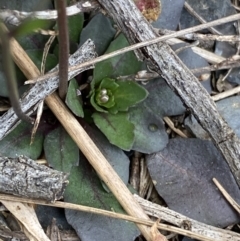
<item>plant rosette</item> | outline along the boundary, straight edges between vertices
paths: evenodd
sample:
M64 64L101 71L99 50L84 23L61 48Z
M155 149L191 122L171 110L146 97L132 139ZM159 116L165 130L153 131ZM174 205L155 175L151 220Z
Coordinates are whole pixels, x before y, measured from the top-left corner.
M100 83L98 87L93 89L90 94L91 96L90 101L93 107L98 111L107 113L116 114L120 111L128 111L128 108L137 104L144 100L148 95L148 91L144 88L138 84L133 81L127 80L117 80L109 78L104 78Z

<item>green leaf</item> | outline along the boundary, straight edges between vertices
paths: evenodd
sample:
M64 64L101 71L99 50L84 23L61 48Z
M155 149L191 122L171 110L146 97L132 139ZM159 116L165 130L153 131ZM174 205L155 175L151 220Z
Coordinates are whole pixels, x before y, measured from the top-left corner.
M100 87L98 88L103 89L103 88L111 90L112 92L116 90L118 87L119 86L114 79L106 78L102 80L100 84Z
M68 24L69 36L69 40L74 43L78 43L79 41L79 37L82 30L84 21L84 17L83 13L81 13L76 15L70 16L68 18Z
M42 151L43 137L42 132L41 134L38 130L35 136L34 142L30 145L31 139L31 135L32 125L27 124L29 123L22 122L12 131L3 139L0 142L0 151L1 155L14 158L17 156L22 155L26 156L34 160L36 160L40 155Z
M121 213L125 213L122 208L112 193L105 192L97 175L84 156L81 156L80 166L72 168L69 178L69 184L66 189L64 195L64 201L88 206ZM65 213L68 223L72 225L75 230L82 241L93 240L103 241L110 240L118 241L127 240L133 240L139 233L136 227L133 223L102 216L86 212L83 212L67 209L66 208Z
M139 71L142 65L143 64L139 61L138 61L134 53L132 52L128 52L123 54L106 60L96 64L94 70L94 78L92 82L91 81L91 85L93 88L96 84L97 87L103 79L107 77L111 78L115 78L121 76L134 74L138 71ZM123 34L120 34L110 45L106 53L109 53L122 48L125 47L129 46L128 42Z
M114 37L116 30L113 26L112 22L111 21L108 17L101 13L99 13L94 16L83 30L82 30L80 38L80 47L86 40L90 39L94 42L96 51L99 56L103 54L106 50ZM100 34L99 35L99 30L105 30L100 32L102 33Z
M149 94L148 98L144 101L144 105L153 113L157 116L162 116L160 117L169 116L173 116L182 115L185 113L186 109L181 100L167 84L165 80L162 78L159 78L149 81L149 83L144 86L147 90Z
M25 36L18 36L16 39L25 51L26 50L31 50L36 49L41 50L39 49L44 49L45 44L48 40L49 37L45 36L47 35L43 35L36 33L31 33Z
M115 105L111 108L108 110L112 113L116 113L119 111L127 111L129 107L130 107L137 104L145 99L148 95L148 91L144 88L135 82L133 81L116 81L116 82L119 86L113 93L114 97Z
M78 85L76 80L74 79L72 79L69 84L68 90L65 102L67 105L75 115L80 117L84 117L84 112L83 112L81 96L78 96L77 94L77 90L79 86Z
M70 54L72 54L78 49L79 37L82 30L84 21L84 17L83 13L79 13L79 14L71 16L68 17L68 24L69 42L69 48ZM55 55L58 56L59 49L59 45L57 43L54 49L54 51ZM57 24L54 27L55 30L58 30L59 28Z
M20 25L13 30L13 35L14 37L19 36L27 35L35 30L40 29L45 29L49 27L50 23L51 22L47 20L33 19L29 19L25 21Z
M39 70L41 67L43 52L43 50L31 49L33 50L26 50L26 51L28 55L36 65L38 68ZM53 54L48 54L47 57L45 68L45 72L49 71L50 70L55 67L58 63L57 57Z
M70 172L70 171L73 165L74 166L78 165L79 159L79 150L76 144L64 129L63 127L59 126L58 128L52 131L45 137L44 144L44 151L48 162L54 169L65 172Z
M97 113L97 112L92 115L95 125L101 130L111 143L119 147L124 150L129 151L131 148L133 144L134 140L134 125L129 121L129 117L127 113L119 113L115 115L103 113Z
M64 196L64 200L69 201L83 205L89 206L97 208L102 208L106 210L111 210L112 207L116 211L122 211L121 207L113 195L105 192L102 187L100 180L84 156L81 155L81 161L79 165L72 168L69 178L69 183L65 191ZM102 198L102 202L100 201Z
M127 111L129 107L137 104L145 99L148 95L148 91L144 88L138 84L132 81L116 81L113 79L108 78L104 78L100 83L99 87L95 92L94 88L91 93L91 102L95 109L101 112L109 111L110 113L115 114L119 111Z

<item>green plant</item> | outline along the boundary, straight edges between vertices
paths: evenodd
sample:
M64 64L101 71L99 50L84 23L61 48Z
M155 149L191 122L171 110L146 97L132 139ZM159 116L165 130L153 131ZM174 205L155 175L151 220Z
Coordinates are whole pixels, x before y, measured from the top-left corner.
M125 80L117 79L119 76L135 74L139 69L140 71L142 65L135 56L134 53L130 52L107 60L96 64L93 74L93 79L90 85L90 91L89 96L91 105L95 108L91 115L96 126L101 130L111 143L125 150L130 150L133 146L135 134L134 133L134 124L129 119L129 113L128 115L129 108L135 106L147 98L148 92L144 87L131 80ZM128 43L125 37L121 34L111 42L105 53L109 53L118 49L128 46ZM110 34L106 33L107 37Z
M104 78L99 85L94 88L91 92L91 103L96 110L100 112L105 112L113 114L117 114L120 111L127 111L130 107L135 105L141 102L147 97L148 93L145 89L133 81L127 80L116 80L109 78Z
M138 104L146 98L148 94L147 90L142 87L134 81L126 80L117 80L109 78L104 78L100 83L92 88L90 100L92 105L96 111L93 115L93 119L95 123L102 132L106 135L110 142L125 150L130 150L133 144L134 140L134 125L129 121L129 117L127 112L131 106Z

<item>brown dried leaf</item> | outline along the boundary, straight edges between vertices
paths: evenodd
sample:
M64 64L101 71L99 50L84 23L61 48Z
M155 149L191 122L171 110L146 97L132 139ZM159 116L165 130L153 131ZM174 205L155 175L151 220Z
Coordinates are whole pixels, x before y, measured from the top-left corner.
M43 230L39 222L35 212L34 208L26 204L18 202L9 201L5 201L1 200L2 204L17 218L26 229L27 230L23 229L26 235L30 240L39 241L50 241L50 240L46 235Z
M134 0L135 3L138 8L142 13L145 18L149 21L156 21L158 18L161 12L161 1L159 0Z

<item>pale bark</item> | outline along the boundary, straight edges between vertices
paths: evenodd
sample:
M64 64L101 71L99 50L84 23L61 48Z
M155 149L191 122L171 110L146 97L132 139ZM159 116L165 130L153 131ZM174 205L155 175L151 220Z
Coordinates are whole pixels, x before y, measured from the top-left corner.
M17 158L9 158L0 156L0 192L14 195L23 197L43 199L53 202L62 198L65 188L68 183L67 178L68 174L52 169L42 165L37 164L36 162L26 157L21 156Z

